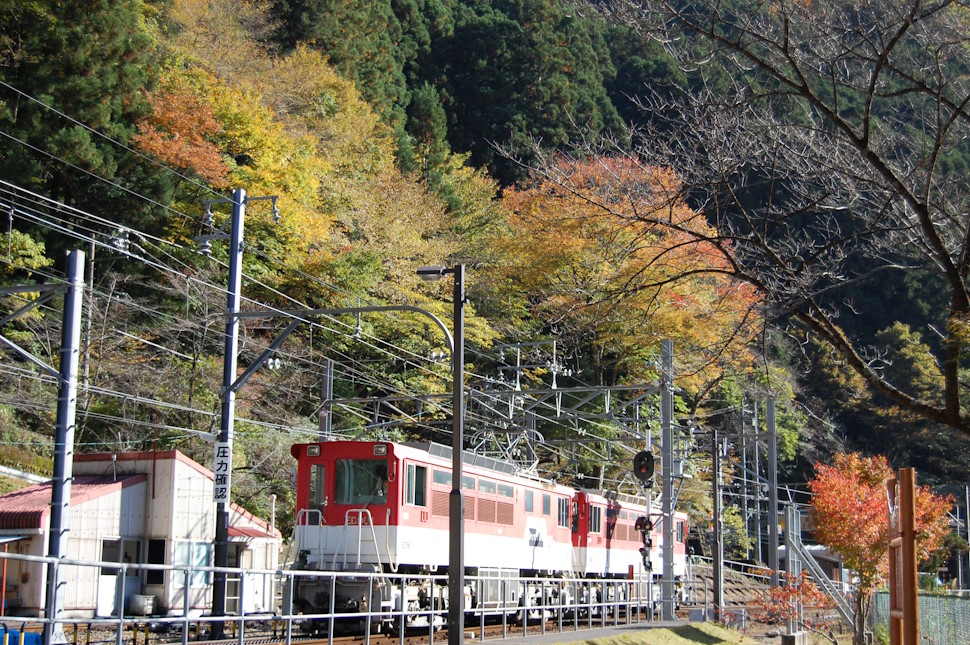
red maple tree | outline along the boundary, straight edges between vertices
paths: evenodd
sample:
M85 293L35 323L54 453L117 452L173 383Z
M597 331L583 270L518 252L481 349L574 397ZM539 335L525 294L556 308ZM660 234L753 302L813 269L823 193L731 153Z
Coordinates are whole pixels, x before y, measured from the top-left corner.
M815 464L816 476L807 484L813 495L812 500L816 539L841 557L844 565L853 571L855 578L855 619L853 643L861 645L864 641L866 618L872 593L886 582L888 571L889 513L886 482L895 476L884 456L866 457L853 453L836 455L832 464ZM947 512L951 505L950 499L935 494L926 487L917 487L916 506L917 560L922 561L940 547L947 530Z
M801 629L806 629L819 634L833 643L838 643L833 634L834 622L831 617L831 610L834 606L834 601L813 583L807 571L803 571L799 576L788 572L783 573L779 586L773 586L761 592L755 602L756 609L754 619L765 624L795 624Z

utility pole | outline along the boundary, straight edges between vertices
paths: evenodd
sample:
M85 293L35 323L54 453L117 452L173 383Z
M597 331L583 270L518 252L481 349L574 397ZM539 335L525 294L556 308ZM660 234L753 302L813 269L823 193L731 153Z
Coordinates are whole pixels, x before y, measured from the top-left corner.
M771 570L771 586L779 586L779 556L778 505L777 458L777 437L775 421L775 403L774 398L769 398L767 402L768 459L769 493L768 515L769 541L768 565Z
M63 608L64 585L63 576L57 560L64 558L67 550L68 521L73 473L74 438L76 423L76 415L83 293L84 252L75 249L68 257L67 272L68 289L65 294L59 367L59 386L50 514L48 556L55 560L49 563L47 569L48 582L45 614L49 621L44 624L44 642L50 644L67 643L62 624L56 622Z
M334 362L331 358L324 361L323 380L323 402L319 417L319 426L318 441L329 441L333 438L332 433L333 393L334 367Z
M744 400L742 397L741 412L741 421L740 450L742 465L742 516L744 519L744 529L746 537L750 534L749 489L750 473L748 469L748 448L744 418ZM746 549L745 558L751 558L751 549L749 545ZM757 486L757 481L755 478L755 483Z
M213 575L212 602L212 616L219 618L225 616L227 587L228 547L229 504L231 500L232 451L234 431L234 416L236 393L242 382L238 382L236 376L238 361L243 242L246 204L250 201L272 200L274 217L278 222L279 213L276 207L277 196L248 198L244 189L235 189L230 200L221 199L207 202L207 208L214 203L231 203L230 231L227 237L224 233L202 236L198 239L203 243L201 251L207 254L211 239L230 239L225 337L223 381L221 401L220 429L215 441L214 454L214 483L213 494L216 505L216 520L214 544L214 565L217 569ZM214 640L223 637L224 621L216 620L211 623L210 638Z
M761 500L760 459L760 443L758 438L759 428L759 403L756 397L754 401L753 426L755 438L753 444L753 469L755 476L755 510L754 514L755 530L755 545L756 549L755 556L756 561L760 564L764 562L762 545Z
M243 238L245 219L246 193L244 189L236 189L233 193L231 223L229 238L230 242L222 400L220 430L215 443L214 492L216 512L214 563L217 568L228 567L228 533L232 462L232 450L236 391L231 387L236 378L239 337L239 320L238 316L241 296ZM212 616L225 617L227 582L225 570L215 570L213 578ZM222 638L224 623L219 621L212 624L212 639Z
M661 583L662 597L662 620L674 620L674 579L673 546L673 425L673 341L663 340L661 344L662 357L661 396L662 468L663 543L662 547L663 575Z
M716 427L712 427L712 470L713 520L713 551L712 558L713 580L713 595L714 617L715 621L721 621L724 603L723 590L723 531L721 503L721 468L720 457L721 447Z

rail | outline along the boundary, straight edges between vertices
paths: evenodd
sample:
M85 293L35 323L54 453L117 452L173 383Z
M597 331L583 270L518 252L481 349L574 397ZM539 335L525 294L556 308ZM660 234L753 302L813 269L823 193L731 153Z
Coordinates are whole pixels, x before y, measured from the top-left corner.
M65 602L62 615L53 621L43 615L43 607L12 607L25 615L9 615L10 608L0 608L0 623L25 632L39 632L51 621L65 635L89 632L80 638L89 643L128 643L126 634L152 631L152 643L187 643L210 633L214 622L223 625L229 639L242 645L249 636L268 635L285 643L315 633L331 642L341 627L354 629L368 643L375 634L390 629L404 645L406 630L412 635L425 632L433 644L435 632L446 624L447 604L442 596L417 609L404 600L406 586L423 581L445 595L448 581L447 575L412 575L338 571L274 570L140 564L50 558L0 552L0 564L10 565L13 561L92 569L81 579L114 580L113 609L105 616L95 607L81 607ZM486 575L466 575L465 630L477 628L475 640L485 640L486 625L508 637L514 624L515 636L653 621L660 608L660 579L643 576L637 579L540 578ZM361 607L359 611L336 611L332 592L330 605L324 612L308 613L295 606L292 594L295 580L310 579L331 589L351 578L367 587L367 599L379 588L397 591L400 603ZM282 591L280 604L270 612L249 613L237 611L225 616L211 616L211 588L194 585L194 581L211 579L215 572L222 572L239 585L235 608L245 607L248 585L254 584ZM125 581L133 578L143 581L149 573L161 571L166 579L182 580L146 614L137 613ZM681 601L688 595L691 583L677 580ZM486 603L489 589L496 600Z

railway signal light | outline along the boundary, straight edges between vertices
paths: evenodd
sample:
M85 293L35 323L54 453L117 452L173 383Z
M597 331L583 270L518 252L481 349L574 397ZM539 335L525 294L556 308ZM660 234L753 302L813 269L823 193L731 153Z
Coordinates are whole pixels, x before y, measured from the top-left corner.
M652 484L652 480L655 468L655 460L653 454L649 451L640 451L635 456L633 462L633 471L636 478L643 484L648 486Z

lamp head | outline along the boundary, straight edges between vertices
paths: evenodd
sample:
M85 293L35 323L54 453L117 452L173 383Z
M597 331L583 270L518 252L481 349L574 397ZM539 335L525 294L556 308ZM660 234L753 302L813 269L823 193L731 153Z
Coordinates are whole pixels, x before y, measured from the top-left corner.
M422 266L417 269L417 274L422 280L429 281L434 281L439 279L444 275L453 271L444 266L436 265L431 266Z

